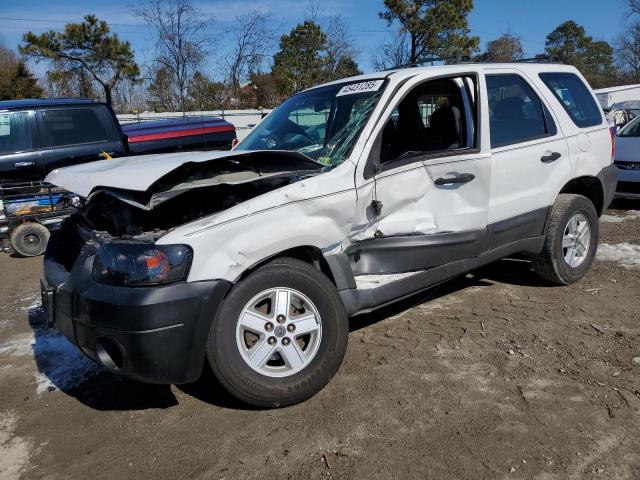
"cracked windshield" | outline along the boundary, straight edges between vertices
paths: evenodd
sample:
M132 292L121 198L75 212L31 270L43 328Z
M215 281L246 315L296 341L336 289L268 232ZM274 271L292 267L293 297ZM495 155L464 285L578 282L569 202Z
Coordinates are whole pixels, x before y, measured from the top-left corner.
M243 142L239 144L236 150L278 150L297 151L325 165L332 167L339 165L346 159L382 93L384 80L372 80L358 83L343 83L315 89L301 93L289 99L265 118Z

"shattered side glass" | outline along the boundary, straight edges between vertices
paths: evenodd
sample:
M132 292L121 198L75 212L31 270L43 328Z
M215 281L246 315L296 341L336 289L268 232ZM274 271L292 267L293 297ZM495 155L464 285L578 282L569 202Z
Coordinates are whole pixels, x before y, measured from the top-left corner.
M330 168L337 166L347 158L382 94L385 84L383 79L356 82L346 82L317 88L303 92L287 100L269 115L237 146L235 150L282 150L298 152Z

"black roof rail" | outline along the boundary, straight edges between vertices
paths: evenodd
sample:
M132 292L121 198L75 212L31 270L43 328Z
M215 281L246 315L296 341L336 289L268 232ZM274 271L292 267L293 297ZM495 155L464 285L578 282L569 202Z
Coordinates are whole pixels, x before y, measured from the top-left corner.
M514 63L563 63L560 58L556 56L542 55L538 55L538 56L530 58L519 59L514 61Z
M384 71L406 68L413 68L421 66L428 63L454 61L454 63L464 63L470 61L470 57L465 55L457 55L459 56L441 57L436 57L436 56L423 59L417 62L412 62L404 64L398 65L394 67L387 69Z
M384 70L385 71L389 71L398 69L419 67L428 63L453 61L454 64L471 63L563 63L558 56L539 55L535 57L527 58L504 62L486 61L475 59L472 60L468 55L457 55L459 56L443 57L432 57L423 59L418 62L414 62L403 64Z

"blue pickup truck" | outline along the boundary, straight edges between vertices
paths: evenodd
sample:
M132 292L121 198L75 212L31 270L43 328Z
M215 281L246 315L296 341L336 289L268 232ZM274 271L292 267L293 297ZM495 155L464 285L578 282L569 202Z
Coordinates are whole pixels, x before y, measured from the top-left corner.
M30 256L43 253L48 237L48 229L56 226L68 213L68 208L73 198L63 192L53 191L41 182L50 171L61 167L125 156L193 150L209 150L230 149L236 138L234 125L218 117L183 117L175 119L120 125L114 112L107 104L84 99L29 99L23 100L0 101L0 240L8 239L11 247L21 255Z

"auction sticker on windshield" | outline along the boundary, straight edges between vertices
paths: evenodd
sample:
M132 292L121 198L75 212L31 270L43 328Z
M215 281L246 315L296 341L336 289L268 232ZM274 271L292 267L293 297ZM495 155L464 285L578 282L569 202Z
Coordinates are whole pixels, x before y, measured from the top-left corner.
M342 87L336 96L341 96L359 93L375 91L379 90L385 80L374 80L372 81L362 82L360 83L352 84Z

